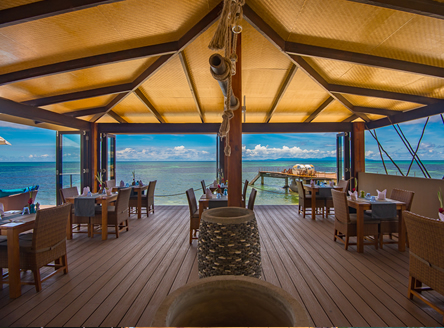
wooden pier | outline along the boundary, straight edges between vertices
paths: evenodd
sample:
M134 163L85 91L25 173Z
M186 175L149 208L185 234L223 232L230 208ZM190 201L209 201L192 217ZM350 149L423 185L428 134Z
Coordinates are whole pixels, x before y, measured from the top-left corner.
M311 180L337 180L336 173L332 172L317 172L313 175L301 175L283 172L269 171L259 171L258 173L249 184L252 185L260 178L261 180L261 185L264 185L264 177L275 178L281 178L285 179L285 183L284 188L289 188L289 178L301 180L305 183L307 183Z

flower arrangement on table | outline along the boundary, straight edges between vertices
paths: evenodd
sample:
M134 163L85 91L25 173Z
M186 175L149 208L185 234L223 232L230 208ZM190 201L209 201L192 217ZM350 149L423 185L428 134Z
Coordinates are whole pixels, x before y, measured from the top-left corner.
M28 202L29 213L36 213L35 204L33 204L32 192L30 189L29 193L29 197Z
M97 180L99 184L99 191L102 191L103 190L105 186L104 186L102 178L102 174L99 172L97 172L96 177Z
M444 221L444 210L442 194L441 187L437 194L438 195L438 199L440 203L440 207L438 211L439 213L439 217L441 221Z

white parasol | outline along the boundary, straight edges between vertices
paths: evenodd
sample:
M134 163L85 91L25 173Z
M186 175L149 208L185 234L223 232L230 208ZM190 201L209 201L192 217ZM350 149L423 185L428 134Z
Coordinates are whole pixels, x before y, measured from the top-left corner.
M11 145L11 143L10 143L4 139L5 138L0 137L0 145Z

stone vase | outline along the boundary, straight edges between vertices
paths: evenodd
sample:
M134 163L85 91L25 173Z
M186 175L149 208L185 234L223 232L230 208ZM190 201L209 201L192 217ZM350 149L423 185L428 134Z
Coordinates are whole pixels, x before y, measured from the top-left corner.
M267 327L308 327L313 325L304 307L284 290L269 283L256 278L241 276L215 276L202 279L186 285L178 289L166 297L158 309L150 326L155 327Z
M243 275L257 278L261 278L261 258L259 233L255 216L253 211L245 208L237 207L218 207L203 212L199 229L198 250L198 266L199 278L221 275Z

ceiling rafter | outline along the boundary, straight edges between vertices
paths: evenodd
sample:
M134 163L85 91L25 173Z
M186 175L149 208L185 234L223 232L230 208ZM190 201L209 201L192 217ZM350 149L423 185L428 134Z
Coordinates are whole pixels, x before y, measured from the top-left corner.
M113 111L108 111L107 114L114 119L120 123L129 123L119 115Z
M135 94L146 107L153 113L157 120L161 123L165 123L165 121L164 119L151 103L148 99L139 88L134 91Z
M106 110L100 113L95 114L91 120L89 121L92 122L97 122L97 120L98 120L106 114L113 110L111 109L118 104L126 98L130 93L131 92L126 92L128 93L121 93L116 96L105 106Z
M329 96L311 115L303 122L305 123L309 123L313 121L329 104L334 101L334 98L331 96Z
M388 116L392 116L400 113L400 111L389 110L381 108L364 107L358 106L354 106L354 111L360 113L372 114Z
M341 85L329 84L328 88L330 92L335 93L347 94L363 96L396 100L415 103L424 104L431 104L436 103L444 101L443 100L435 98L426 97L417 95L406 94L380 90L363 88L359 87Z
M362 119L367 122L371 120L363 113L358 113L353 111L353 106L345 97L340 94L336 94L329 91L329 85L319 73L305 61L305 59L300 56L293 55L289 55L292 61L297 64L300 68L320 86L326 91L335 99L354 114L358 115Z
M265 119L265 123L269 123L270 120L272 116L276 110L279 103L283 97L288 87L297 71L298 68L299 67L292 63L287 75L282 84L276 96L272 106L270 110L266 115Z
M167 123L163 124L155 123L129 123L125 124L111 123L102 123L98 125L99 133L120 133L143 134L151 133L156 134L173 134L178 133L201 134L213 133L215 134L219 133L220 123ZM338 122L340 123L242 123L242 133L296 133L319 132L351 132L352 126L350 123Z
M42 98L38 98L22 102L22 104L33 106L44 106L53 104L66 102L84 99L89 98L121 93L128 92L132 90L132 83L127 83L111 86L103 87L75 92L53 96Z
M395 59L371 55L335 49L297 43L286 41L283 51L289 54L311 57L316 57L343 61L362 65L375 67L396 70L404 72L414 73L439 78L444 78L444 68L399 60Z
M72 117L81 117L85 116L94 115L106 111L106 106L102 107L99 107L87 109L80 110L68 112L63 114L64 115Z
M380 7L421 15L440 19L444 19L444 5L436 1L428 0L347 0L350 1Z
M90 123L82 120L53 112L37 107L30 106L21 104L8 99L2 98L0 96L0 113L23 118L30 119L36 121L59 125L71 128L82 130L90 130Z
M32 68L13 72L0 75L0 85L3 85L33 78L56 74L69 72L81 69L89 68L112 63L129 60L163 55L177 52L178 44L177 42L171 42L130 49L109 53L80 58Z
M352 115L348 117L342 121L340 122L347 123L351 122L359 118L356 114L352 114Z
M180 51L178 55L179 55L180 61L187 80L190 90L191 93L196 106L197 111L200 117L202 123L205 123L204 118L204 117L200 103L197 96L196 89L192 80L190 70L185 58L183 51Z
M122 1L124 0L66 0L62 1L58 0L46 0L19 6L6 9L0 11L0 28L23 23L67 13L85 9L105 4L108 4Z

